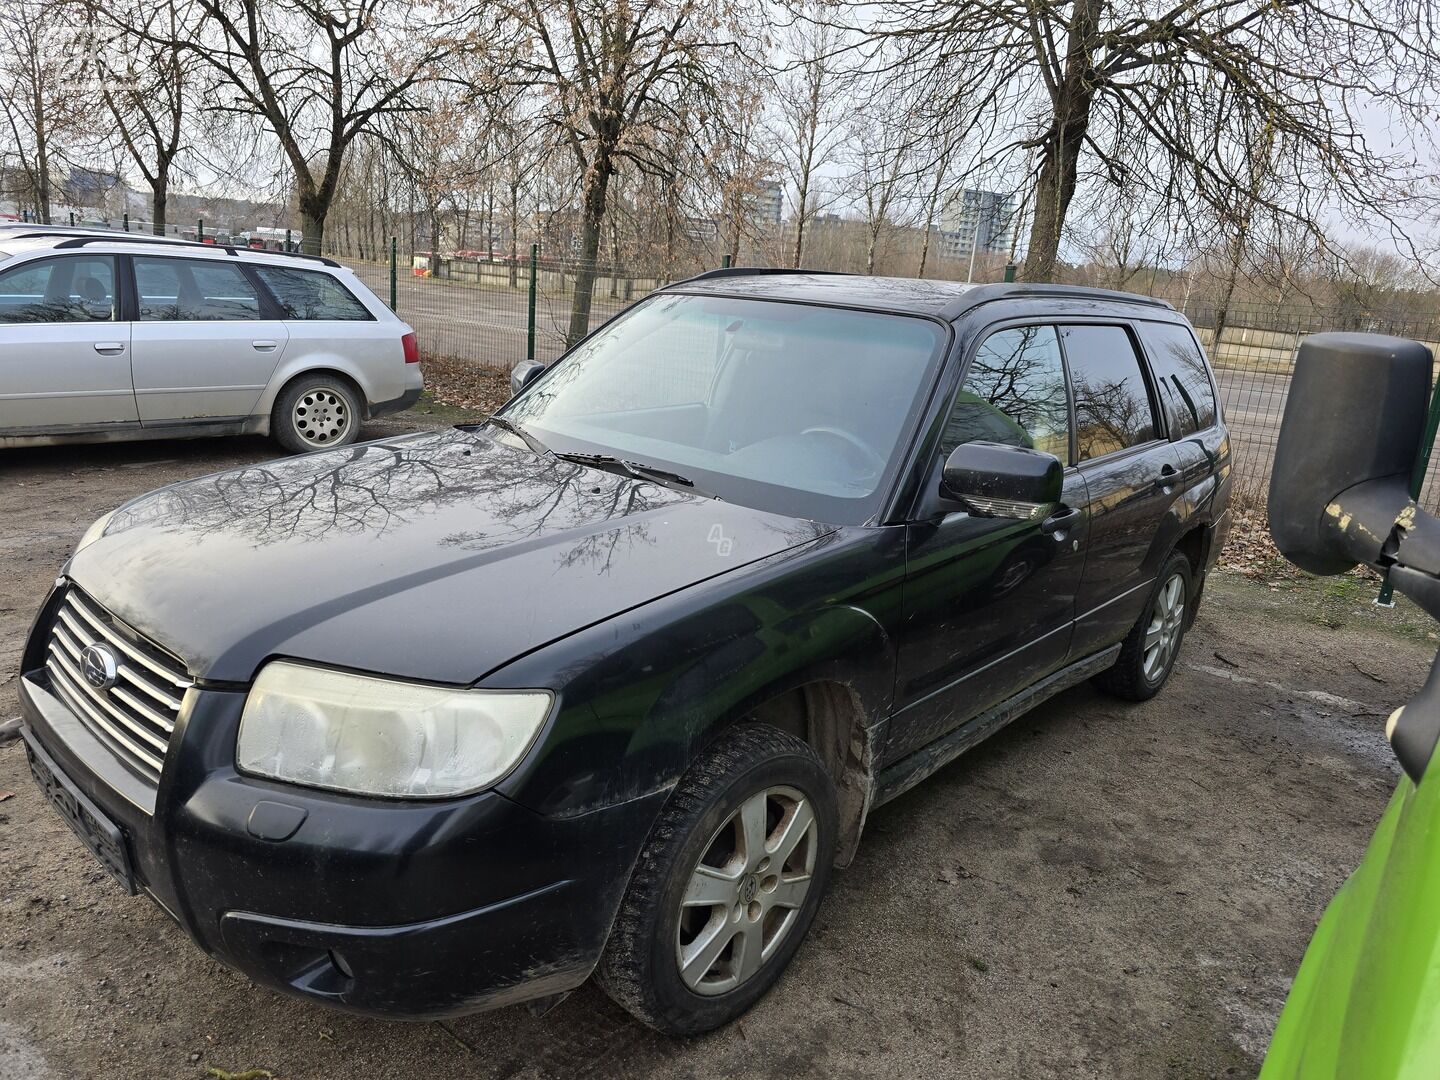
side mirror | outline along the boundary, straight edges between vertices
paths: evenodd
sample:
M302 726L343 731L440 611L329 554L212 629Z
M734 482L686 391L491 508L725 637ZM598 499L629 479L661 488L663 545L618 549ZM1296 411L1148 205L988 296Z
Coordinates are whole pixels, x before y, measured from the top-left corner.
M1299 347L1277 445L1268 498L1270 528L1277 547L1294 565L1315 574L1340 574L1360 562L1377 563L1398 515L1409 503L1408 485L1425 426L1432 361L1430 351L1416 341L1373 334L1330 333L1307 337Z
M962 500L981 513L1023 519L1036 518L1047 508L1060 501L1063 483L1063 465L1054 455L1002 443L976 441L960 444L948 457L943 468L942 483L948 494Z
M546 369L546 365L534 360L524 360L516 364L511 373L510 382L512 396L517 395L539 376Z

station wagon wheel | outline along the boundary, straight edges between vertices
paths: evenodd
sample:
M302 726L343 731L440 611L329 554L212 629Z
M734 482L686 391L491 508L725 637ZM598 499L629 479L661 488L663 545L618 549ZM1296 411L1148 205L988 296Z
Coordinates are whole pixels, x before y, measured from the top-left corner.
M1156 579L1151 595L1138 620L1122 643L1119 655L1113 667L1094 678L1095 686L1118 697L1136 701L1149 699L1163 686L1174 666L1187 625L1192 593L1193 570L1187 557L1177 552L1168 557Z
M770 989L800 946L823 896L835 850L838 815L833 781L808 745L768 725L746 724L726 731L685 773L659 816L640 856L597 971L597 981L610 996L646 1024L670 1035L690 1035L713 1029L738 1017Z
M327 449L348 444L356 439L362 419L356 393L348 383L333 376L314 375L300 377L287 386L277 398L272 418L272 435L287 449L297 452Z

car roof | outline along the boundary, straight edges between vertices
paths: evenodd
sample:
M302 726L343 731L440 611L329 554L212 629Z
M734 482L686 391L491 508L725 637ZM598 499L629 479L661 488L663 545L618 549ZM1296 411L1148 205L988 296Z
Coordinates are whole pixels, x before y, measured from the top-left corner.
M1079 286L1020 283L974 284L942 280L876 276L818 271L741 267L711 271L669 286L663 291L828 304L927 316L954 321L979 306L1000 301L1079 301L1097 305L1121 305L1142 309L1136 316L1180 318L1168 302L1137 294Z
M220 256L242 258L246 261L292 266L297 261L341 269L341 264L322 256L296 252L284 252L250 248L239 245L212 244L176 238L71 226L53 226L8 222L0 225L0 247L11 256L39 251L80 249L110 253L124 252L133 254L162 252L168 256L203 258Z

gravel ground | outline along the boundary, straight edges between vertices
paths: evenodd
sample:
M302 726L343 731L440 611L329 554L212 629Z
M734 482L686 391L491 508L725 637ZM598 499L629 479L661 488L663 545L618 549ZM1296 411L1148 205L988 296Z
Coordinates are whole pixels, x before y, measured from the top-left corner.
M1051 701L873 817L855 865L838 875L809 941L776 991L738 1025L695 1041L669 1042L641 1028L589 986L541 1019L517 1008L440 1024L399 1024L354 1017L271 994L202 955L149 903L124 897L39 798L16 742L1 747L0 837L0 1078L188 1078L262 1068L281 1078L428 1077L438 1078L861 1077L1242 1077L1254 1074L1294 969L1324 904L1359 857L1398 775L1381 733L1384 715L1420 687L1435 641L1413 608L1380 615L1368 604L1374 588L1356 578L1321 584L1290 577L1270 583L1252 567L1215 577L1167 691L1145 706L1121 706L1083 686ZM58 567L90 520L129 496L170 481L272 456L264 440L231 439L5 452L0 467L0 722L18 713L14 676L29 619ZM455 421L456 411L439 408L388 419L366 433L374 436Z

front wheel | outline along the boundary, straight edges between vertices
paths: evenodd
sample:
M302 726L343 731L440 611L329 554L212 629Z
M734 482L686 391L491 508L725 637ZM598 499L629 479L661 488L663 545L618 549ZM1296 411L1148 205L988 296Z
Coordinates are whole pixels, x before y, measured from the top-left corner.
M811 749L801 741L766 725L748 724L726 732L682 778L658 820L642 852L596 974L598 982L610 996L644 1023L669 1035L693 1035L716 1028L740 1016L771 988L801 944L825 891L836 844L837 812L833 782Z
M1192 597L1192 570L1189 560L1183 554L1173 553L1164 564L1151 597L1141 616L1124 641L1116 665L1094 678L1095 685L1114 696L1133 701L1142 701L1154 696L1164 684L1173 668L1186 629L1188 612Z
M298 453L344 446L357 440L362 419L360 406L355 390L344 380L330 375L310 375L297 378L284 388L276 400L272 415L271 434L285 450Z

